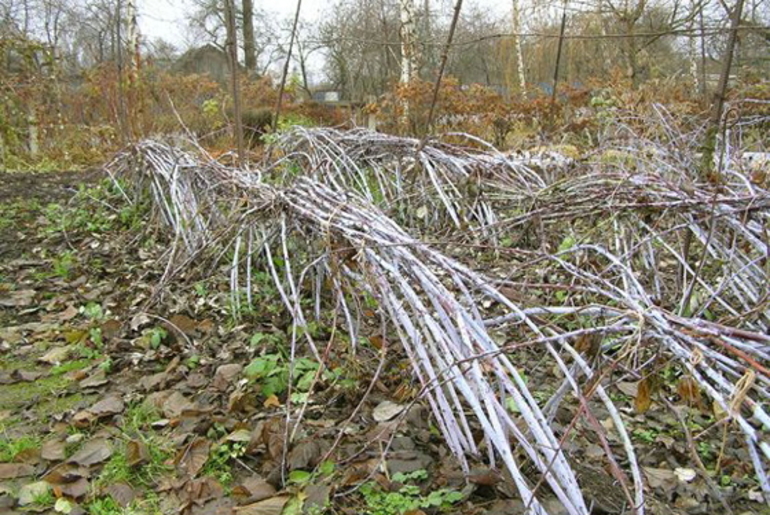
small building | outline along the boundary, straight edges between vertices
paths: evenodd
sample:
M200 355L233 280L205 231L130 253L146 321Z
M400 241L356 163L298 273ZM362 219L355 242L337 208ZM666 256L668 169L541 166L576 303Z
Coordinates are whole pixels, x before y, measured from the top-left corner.
M207 75L212 79L223 84L228 80L230 72L228 56L224 50L209 43L200 47L191 49L186 52L175 62L171 68L173 72L187 75L192 74Z
M317 90L312 92L312 100L324 104L339 104L341 97L340 92L336 90Z

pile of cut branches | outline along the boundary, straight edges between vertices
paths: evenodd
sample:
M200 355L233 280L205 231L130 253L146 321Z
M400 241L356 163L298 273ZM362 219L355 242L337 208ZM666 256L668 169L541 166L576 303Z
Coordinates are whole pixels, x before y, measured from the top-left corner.
M618 371L643 383L662 359L675 362L686 378L693 396L707 395L722 414L721 424L739 428L766 499L770 499L767 471L770 449L762 435L770 426L763 404L768 398L770 344L766 295L767 240L764 230L769 198L764 191L687 189L650 174L626 176L595 173L549 185L530 168L496 152L485 153L371 133L297 130L284 140L284 156L269 166L271 176L281 173L280 181L269 185L258 172L224 166L199 151L192 153L156 142L143 142L118 156L107 168L115 177L127 179L135 194L153 196L158 219L171 229L172 242L164 285L206 256L229 260L233 302L251 302L252 275L257 268L269 272L294 323L291 338L292 357L303 341L321 361L324 351L302 326L328 312L345 327L353 344L370 330L362 313L376 302L382 335L397 335L449 447L468 472L467 456L486 454L490 464L501 463L533 513L547 513L542 503L547 485L570 515L589 512L565 445L578 420L586 420L606 454L606 465L623 489L629 507L644 512L643 476L626 423L607 390L609 379ZM438 225L443 220L417 213L436 198L456 228L473 219L478 230L508 244L494 250L511 257L514 267L491 276L463 263L463 251L451 258L404 230L411 221ZM538 402L538 385L527 381L516 359L521 348L541 353L550 365L541 367L563 384L544 402ZM531 248L515 248L511 237L532 226L542 240ZM577 403L571 423L554 425L553 418L568 398ZM473 180L485 194L483 210L457 186ZM611 421L615 447L594 412L600 405ZM304 407L289 410L290 423L297 426ZM510 292L539 292L535 299Z

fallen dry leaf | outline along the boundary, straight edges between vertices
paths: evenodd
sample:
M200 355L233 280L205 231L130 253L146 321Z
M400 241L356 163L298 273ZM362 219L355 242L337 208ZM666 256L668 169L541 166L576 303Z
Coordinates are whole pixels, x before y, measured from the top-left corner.
M695 470L690 468L685 468L679 467L674 469L674 473L678 479L682 482L688 483L695 479L697 475Z
M195 503L199 505L211 499L223 497L224 490L220 483L215 479L211 477L204 477L197 479L191 479L187 481L183 489L183 493L187 500Z
M274 417L266 422L263 428L262 440L267 446L268 453L273 460L278 460L282 455L284 447L285 434L284 431L284 421L282 418Z
M207 439L201 438L196 438L188 446L181 450L175 461L180 471L191 477L195 477L203 467L208 459L211 444Z
M213 388L221 391L225 391L230 388L233 384L239 378L243 368L241 364L228 364L220 366L217 368L211 384Z
M35 465L39 463L41 458L41 450L36 447L32 448L28 448L20 451L14 456L13 461L17 463L24 463L32 465Z
M649 484L653 488L664 488L666 491L676 487L676 475L672 470L649 467L642 467Z
M52 348L37 360L53 365L57 365L66 360L71 350L69 346L65 346L61 347L56 347Z
M136 494L133 488L127 483L122 482L109 485L103 492L108 495L119 505L125 509L136 498Z
M251 431L245 428L241 428L234 431L227 435L225 438L226 441L235 442L249 442L251 439Z
M54 491L57 497L64 496L75 499L79 499L86 496L91 489L89 481L86 478L82 477L72 482L54 485Z
M26 307L32 305L36 294L36 290L16 290L18 291L3 292L0 295L0 306L5 307Z
M165 372L160 372L147 376L140 378L140 384L143 390L148 391L152 391L164 387L164 386L168 379L168 374L164 371Z
M109 340L113 338L119 334L122 327L122 325L119 321L114 319L110 319L103 322L100 327L102 331L102 335L104 339Z
M137 331L144 326L149 325L152 321L148 315L144 314L138 314L132 318L130 322L130 326L133 331Z
M56 319L61 322L69 321L76 317L79 313L77 308L70 303L65 310L61 312L56 315Z
M281 406L281 403L279 399L275 394L271 394L271 395L267 397L263 403L263 407L268 408L277 408Z
M86 444L67 461L70 463L75 463L84 466L90 466L107 460L112 454L112 449L106 439L100 438L96 438L84 443Z
M41 449L41 457L48 461L60 461L65 459L65 451L66 443L60 439L55 439L53 440L49 440L44 443Z
M105 385L108 381L105 370L100 368L88 377L79 382L79 386L84 389L91 388L96 388Z
M52 468L43 478L44 480L53 485L60 485L74 482L81 478L90 478L90 472L88 468L71 463L65 463Z
M303 513L311 513L318 512L323 513L329 505L329 502L332 491L332 487L330 485L322 484L309 484L302 492L307 496L303 504Z
M90 406L87 410L98 418L108 417L120 413L122 413L125 407L123 401L119 396L111 395Z
M287 463L289 470L305 469L310 467L316 463L320 458L323 452L321 439L308 439L298 443L297 445L293 446L287 457Z
M32 371L20 370L16 369L11 374L11 379L17 382L31 382L36 380L45 375L45 373L37 371Z
M198 322L185 315L177 314L168 319L171 325L167 328L176 331L180 331L189 337L194 336L197 330Z
M90 411L86 410L82 410L73 415L72 420L73 425L78 428L85 428L91 425L91 423L97 418Z
M183 414L186 411L195 409L195 405L180 393L175 390L163 403L161 409L165 417L172 418L177 418Z
M375 421L380 422L384 422L393 419L405 409L404 405L397 404L391 401L383 401L376 406L373 410L372 415Z
M253 503L274 496L276 492L275 487L267 482L260 476L251 476L243 481L243 482L232 489L232 494L239 502L239 504Z
M241 515L280 515L286 503L290 500L291 496L287 495L280 495L246 505L234 508L234 513Z
M72 329L74 330L65 331L64 334L65 341L69 344L76 344L85 342L89 336L89 331L84 329Z
M51 485L44 481L39 481L33 483L27 484L21 487L18 494L18 504L21 506L27 506L33 504L38 499L48 493L51 488Z
M25 477L33 475L35 471L34 467L30 465L21 463L0 463L0 479L13 479L21 477Z
M139 440L132 440L127 443L126 450L126 459L129 466L134 467L148 462L150 458L149 450L146 444Z
M57 513L61 513L65 515L70 515L74 510L77 505L74 501L63 497L59 497L55 502L54 509Z
M652 401L652 386L651 381L647 378L643 378L638 384L637 394L635 398L634 406L636 413L645 413L650 408Z

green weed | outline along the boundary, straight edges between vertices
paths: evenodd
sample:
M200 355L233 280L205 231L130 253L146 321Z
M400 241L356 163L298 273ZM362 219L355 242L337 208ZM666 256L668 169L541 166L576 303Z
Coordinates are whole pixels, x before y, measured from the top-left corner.
M258 385L262 394L266 396L280 395L287 391L289 385L290 369L288 360L280 354L274 353L261 356L253 360L244 370L244 375ZM294 386L298 393L308 392L320 366L317 361L307 358L295 358L293 370ZM332 379L330 375L325 379Z
M403 486L394 492L385 492L380 485L372 481L365 483L360 490L366 504L362 513L369 515L399 515L416 510L429 509L447 512L452 509L452 506L464 498L464 494L456 490L444 488L423 494L419 486L412 483L427 479L427 472L423 470L405 474L394 474L392 478L394 482L403 483Z
M224 442L213 447L210 452L209 457L202 470L203 475L214 477L224 487L229 487L233 481L232 468L229 463L231 459L238 459L245 455L246 449L246 444L242 442Z
M87 512L91 515L121 515L124 513L124 509L114 500L110 497L102 497L104 498L99 498L92 501L87 505Z
M647 444L654 443L659 433L656 429L644 429L638 428L640 429L634 429L632 433L634 437L638 440Z
M44 493L35 496L33 500L32 505L36 509L53 507L56 501L54 494L49 490Z
M74 252L68 249L52 259L53 274L62 279L68 279L75 265Z

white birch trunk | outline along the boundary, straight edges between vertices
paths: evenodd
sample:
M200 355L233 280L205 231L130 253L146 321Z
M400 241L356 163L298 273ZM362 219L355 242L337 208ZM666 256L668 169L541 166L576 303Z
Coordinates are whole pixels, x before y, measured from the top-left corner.
M127 0L126 12L127 16L127 34L129 58L129 85L134 85L138 77L139 59L139 33L137 17L136 0Z
M33 108L28 117L28 146L30 155L34 157L39 154L39 132L38 121Z
M415 37L414 16L414 0L399 0L400 20L401 24L400 28L401 58L400 83L404 85L408 84L415 78L416 72ZM409 124L409 105L408 100L404 99L402 107L402 114L400 118L400 123L405 129Z
M400 29L401 51L401 69L400 82L404 84L408 83L415 77L417 68L416 63L415 33L414 12L414 0L399 0L400 16L401 25Z
M522 44L521 41L522 39L520 35L521 31L520 15L519 0L512 0L512 10L514 42L514 56L515 62L514 64L518 80L519 91L522 95L526 95L526 84L523 60Z

